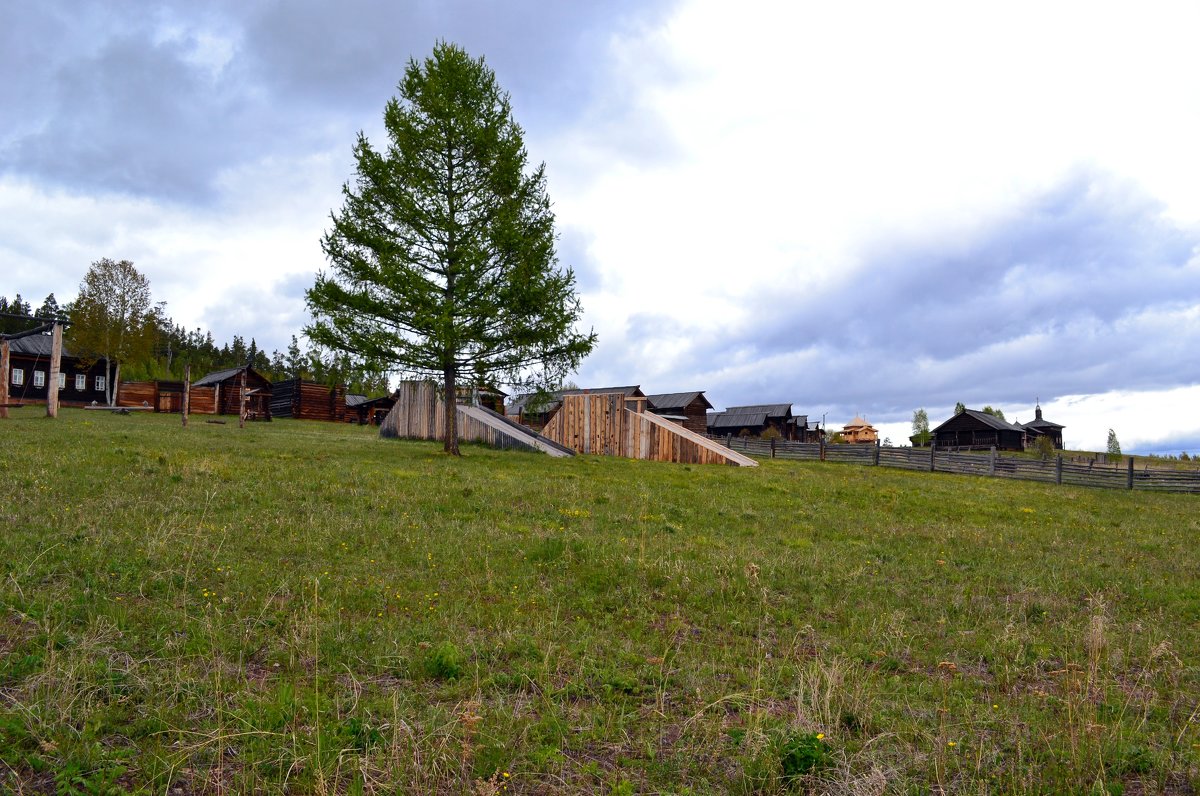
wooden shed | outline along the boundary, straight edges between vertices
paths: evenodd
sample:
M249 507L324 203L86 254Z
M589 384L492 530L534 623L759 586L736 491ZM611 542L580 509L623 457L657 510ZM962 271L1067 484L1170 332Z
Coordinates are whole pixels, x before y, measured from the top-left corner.
M646 395L648 410L664 418L675 422L696 433L704 435L707 430L707 411L714 408L706 398L703 391L693 391L663 394Z
M345 387L341 385L330 385L294 378L271 383L270 412L275 419L280 417L331 422L344 421L347 407Z
M346 394L344 416L345 422L356 422L361 425L380 425L394 406L397 399L395 394L373 398L359 394Z
M119 386L116 404L123 407L135 407L150 406L155 412L170 413L182 411L183 381L139 381L137 382L122 382Z
M1023 451L1025 447L1026 431L1020 427L978 410L966 409L951 418L932 430L932 444L939 448L976 449L987 449L993 447L1002 450Z
M189 399L189 412L206 413L206 402L198 400L203 394L201 390L211 388L213 392L211 413L221 415L240 415L242 399L242 376L245 375L247 406L247 419L271 420L270 407L272 391L271 382L248 366L213 372L192 383L192 393Z

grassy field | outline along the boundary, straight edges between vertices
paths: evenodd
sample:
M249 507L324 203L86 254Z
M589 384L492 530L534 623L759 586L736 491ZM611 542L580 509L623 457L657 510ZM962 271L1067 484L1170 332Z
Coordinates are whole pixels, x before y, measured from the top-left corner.
M589 457L568 460L468 447L461 461L445 458L436 444L379 440L368 428L299 422L179 426L178 418L65 410L57 422L26 408L0 424L0 790L69 793L784 793L1194 793L1200 784L1200 504L1195 496L1114 492L833 464L766 462L759 468L692 467Z

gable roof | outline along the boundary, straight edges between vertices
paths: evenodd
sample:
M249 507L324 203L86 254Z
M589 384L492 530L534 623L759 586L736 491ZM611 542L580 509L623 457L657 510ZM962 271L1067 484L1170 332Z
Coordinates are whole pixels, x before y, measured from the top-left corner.
M1017 425L1023 428L1037 430L1043 432L1051 430L1062 430L1065 426L1042 419L1037 419L1023 424L1018 423Z
M684 409L699 397L706 408L711 409L712 405L704 395L704 391L693 391L673 393L647 395L647 400L650 408L655 411L667 411L675 409Z
M727 407L726 412L738 414L765 412L768 417L791 417L791 403L778 403L776 404L766 404L758 405L736 406Z
M11 355L18 355L49 358L52 354L53 340L52 336L47 334L34 334L9 341L9 350ZM64 342L61 353L61 357L75 357L69 350Z
M630 386L599 388L579 388L560 390L552 393L555 397L560 397L568 395L593 394L593 395L604 394L619 393L626 396L633 395L636 397L646 397L644 393L640 390L640 385L631 385Z
M738 412L729 410L724 412L710 413L707 417L707 426L714 429L735 428L744 428L763 426L770 415L766 411Z
M976 420L993 429L1001 431L1013 431L1024 433L1024 428L1018 425L1011 424L994 416L978 410L966 409L963 412L955 415L935 428L930 431L935 434L949 424L953 422L961 415L966 415Z
M248 379L251 375L260 380L268 385L272 384L254 370L248 366L242 366L240 367L212 372L206 375L200 379L192 382L192 387L208 386L217 384L238 375L246 370Z

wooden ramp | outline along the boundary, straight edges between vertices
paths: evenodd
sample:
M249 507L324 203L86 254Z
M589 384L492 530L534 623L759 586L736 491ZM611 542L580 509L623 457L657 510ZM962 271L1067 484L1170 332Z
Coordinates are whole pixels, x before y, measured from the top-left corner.
M441 441L445 434L445 403L438 394L438 388L431 382L402 382L398 390L395 404L379 428L381 437ZM456 416L456 427L460 441L478 442L497 448L535 451L558 457L574 456L574 451L509 420L495 412L482 407L458 405Z
M564 395L562 404L543 429L543 436L581 453L619 456L638 459L693 464L725 464L737 466L757 466L757 462L749 457L652 413L635 411L627 407L625 394L620 393Z

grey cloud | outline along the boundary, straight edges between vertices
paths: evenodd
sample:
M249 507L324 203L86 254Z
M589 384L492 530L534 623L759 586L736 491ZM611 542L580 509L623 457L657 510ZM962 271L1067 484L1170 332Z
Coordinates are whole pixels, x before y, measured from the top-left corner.
M309 0L255 4L215 3L198 9L191 3L163 3L148 14L141 3L82 4L46 1L29 10L8 7L0 18L5 28L0 63L23 80L7 81L0 94L16 122L0 136L0 170L90 191L115 191L199 204L212 199L215 174L263 156L350 148L355 131L377 125L385 100L392 96L410 55L422 59L437 39L457 41L474 54L485 56L513 97L518 121L525 125L554 126L587 108L596 87L594 66L613 32L663 13L669 2L648 5L622 0L616 4L516 3L499 5L478 0L411 3L365 2L334 4ZM216 71L193 56L207 34L230 42L229 62Z
M1136 190L1101 174L1080 173L973 238L908 249L881 241L869 251L860 270L846 275L825 293L748 297L754 304L753 322L744 329L699 335L686 355L671 363L660 363L663 381L707 387L715 403L734 404L768 400L793 400L801 412L822 406L839 415L866 411L876 422L906 421L919 406L1026 404L1059 396L1122 389L1160 389L1200 382L1200 323L1182 314L1200 304L1200 231L1178 227L1162 217L1161 208ZM655 335L653 328L642 326L641 334Z

